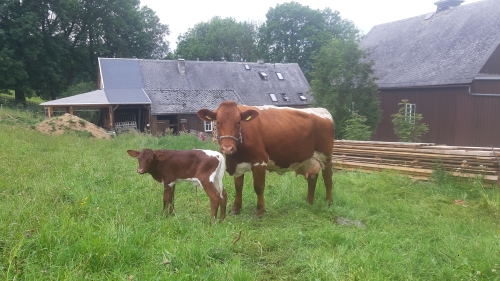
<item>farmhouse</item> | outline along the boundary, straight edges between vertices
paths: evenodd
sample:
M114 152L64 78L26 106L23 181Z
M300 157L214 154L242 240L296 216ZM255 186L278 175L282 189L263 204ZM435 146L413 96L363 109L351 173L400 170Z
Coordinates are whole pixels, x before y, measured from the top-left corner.
M375 26L362 40L361 46L369 51L370 57L374 62L374 69L377 77L383 118L371 140L381 141L398 141L393 131L391 115L398 111L401 100L406 99L410 102L406 107L407 115L410 119L415 113L423 115L423 122L429 125L429 132L422 137L422 141L441 144L467 146L500 147L500 0L485 0L463 5L461 0L442 0L436 2L437 8L435 12Z
M155 60L112 58L99 58L99 66L98 89L91 92L42 103L46 107L47 116L51 117L57 110L76 115L79 111L92 110L98 112L98 125L109 130L121 130L131 127L144 132L148 127L153 135L162 134L168 131L193 131L212 132L212 123L200 120L195 113L202 108L215 109L222 101L229 100L248 105L271 105L301 108L308 107L312 97L308 93L310 86L297 63L230 62L171 60Z

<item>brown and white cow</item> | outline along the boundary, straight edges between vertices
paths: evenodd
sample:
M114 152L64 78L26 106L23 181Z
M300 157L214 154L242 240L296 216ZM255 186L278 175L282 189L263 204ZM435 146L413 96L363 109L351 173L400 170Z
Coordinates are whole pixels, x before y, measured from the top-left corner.
M331 161L333 149L334 133L334 123L330 113L326 109L320 108L297 109L282 107L266 106L256 107L239 105L231 101L225 101L214 111L202 109L196 113L204 121L216 121L220 150L226 156L227 170L230 175L234 176L236 195L231 214L239 214L242 206L242 190L245 172L253 171L254 188L258 198L256 214L260 217L264 216L265 208L264 195L266 170L273 171L281 174L287 171L294 171L298 174L304 175L308 183L307 203L312 204L314 200L314 195L318 173L321 168L326 188L326 199L331 206L332 202L332 166Z
M168 211L170 214L174 209L174 199L175 185L177 182L186 181L190 182L196 186L202 186L210 199L211 207L211 213L212 223L216 218L219 206L221 211L220 220L224 220L226 214L227 194L223 187L222 180L223 181L225 161L224 156L218 152L209 150L187 150L183 151L169 150L159 150L143 149L142 151L126 150L130 156L138 159L139 165L137 172L140 174L149 173L157 181L162 183L164 187L163 206L164 211Z

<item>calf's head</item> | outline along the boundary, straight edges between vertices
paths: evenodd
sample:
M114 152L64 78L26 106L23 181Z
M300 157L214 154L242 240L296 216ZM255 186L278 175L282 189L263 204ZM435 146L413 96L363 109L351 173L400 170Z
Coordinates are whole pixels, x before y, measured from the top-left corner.
M165 160L167 156L165 154L159 153L155 153L153 150L149 149L143 149L142 151L128 150L127 151L127 152L130 156L138 159L139 165L137 172L140 174L149 173L152 167L157 161L161 161Z
M241 122L247 122L253 120L259 115L258 111L250 109L243 112L240 111L235 102L229 101L223 101L215 111L212 111L208 109L202 109L197 112L198 117L207 122L216 121L218 135L218 139L221 153L228 155L234 154L237 150L237 145L241 142L243 138L241 135Z

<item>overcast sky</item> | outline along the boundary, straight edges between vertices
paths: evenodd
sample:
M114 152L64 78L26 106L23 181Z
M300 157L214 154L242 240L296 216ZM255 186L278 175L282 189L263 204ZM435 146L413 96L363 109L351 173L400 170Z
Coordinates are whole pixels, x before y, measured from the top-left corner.
M278 4L288 3L292 1L255 0L249 1L227 0L198 0L194 1L186 0L167 1L163 0L141 0L141 6L147 6L156 12L162 23L169 25L170 33L168 39L171 49L175 48L178 35L185 33L196 24L202 22L207 22L216 15L222 18L232 17L239 21L248 21L260 23L265 23L267 11ZM299 3L310 8L322 10L328 7L333 11L339 11L342 18L351 20L365 35L371 28L376 25L425 14L436 10L435 3L439 0L306 0L294 0ZM465 0L464 5L481 0Z

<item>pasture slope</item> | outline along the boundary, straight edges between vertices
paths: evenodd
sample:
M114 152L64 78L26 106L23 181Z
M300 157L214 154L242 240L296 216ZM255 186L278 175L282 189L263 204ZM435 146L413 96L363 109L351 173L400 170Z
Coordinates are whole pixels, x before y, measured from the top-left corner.
M204 192L198 192L199 202L197 206L194 188L189 184L179 184L176 190L176 215L162 216L162 188L150 177L141 177L135 171L138 163L127 155L126 150L146 148L189 149L194 148L217 149L211 142L203 142L192 136L154 138L141 135L121 135L110 141L76 134L48 135L36 131L35 126L42 118L22 111L9 111L4 108L0 114L0 279L9 280L500 280L500 198L498 190L473 179L457 181L441 171L436 171L429 182L416 182L393 173L338 172L334 174L334 203L331 208L326 205L324 183L319 179L314 206L304 202L307 193L303 178L290 173L280 176L273 173L268 175L266 188L267 212L263 219L254 218L255 197L249 175L245 180L242 215L228 216L224 222L212 224L208 216L209 200ZM226 175L224 182L231 203L234 196L233 180Z

